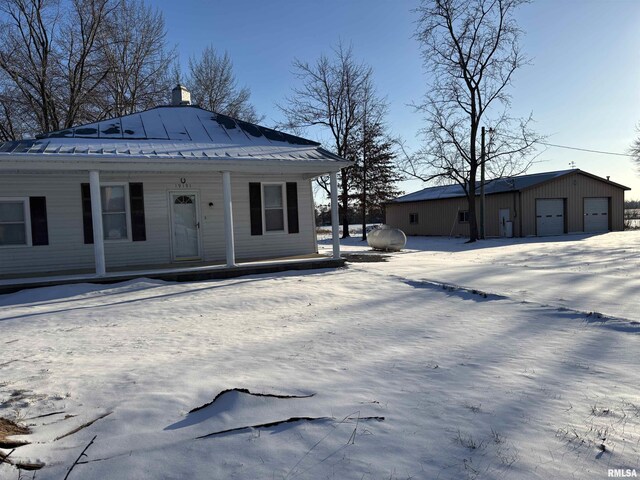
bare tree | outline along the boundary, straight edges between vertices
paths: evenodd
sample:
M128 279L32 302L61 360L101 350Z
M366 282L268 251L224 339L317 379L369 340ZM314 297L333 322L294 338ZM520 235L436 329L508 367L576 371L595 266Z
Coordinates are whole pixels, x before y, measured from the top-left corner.
M0 111L0 137L4 140L20 138L24 135L57 130L115 115L120 115L157 105L166 97L168 90L167 73L173 52L166 52L164 20L158 12L149 8L140 0L0 0L0 97L2 104Z
M60 39L56 43L58 48L53 58L56 71L60 71L62 77L54 92L57 97L54 111L62 110L58 115L63 128L68 128L76 124L93 120L100 113L97 106L100 102L100 89L110 72L110 66L104 62L102 53L98 47L98 38L106 34L105 29L108 19L118 6L114 0L71 0L69 9L61 23Z
M11 85L4 91L13 95L13 109L21 102L31 117L25 123L33 122L34 126L42 131L48 131L61 127L56 107L55 93L58 76L60 72L56 71L56 62L50 58L54 56L53 40L58 22L57 6L44 0L3 0L0 4L1 21L0 26L0 68ZM10 112L9 117L16 113Z
M28 126L24 122L26 117L23 104L19 101L21 93L18 88L14 86L10 80L0 70L0 142L8 141L20 138L28 131Z
M109 18L101 42L100 48L110 72L104 83L104 97L103 116L121 116L150 108L165 103L171 87L170 69L175 58L175 51L167 48L165 23L162 15L158 10L146 5L142 0L121 0L120 5Z
M108 74L108 68L102 60L97 47L97 42L107 18L117 5L116 0L71 0L65 3L43 0L3 0L0 4L2 17L0 49L0 69L12 83L13 103L22 103L21 111L29 116L23 123L31 124L31 128L41 131L49 131L68 127L78 122L91 120L96 112L91 106L96 103L99 87Z
M510 100L508 90L515 72L528 62L521 53L518 41L521 32L513 16L516 8L527 0L424 0L417 10L419 17L416 35L422 46L425 66L430 75L429 91L418 109L425 114L426 126L423 131L426 141L425 147L416 155L408 156L404 170L409 175L424 181L456 182L463 188L468 200L470 235L469 241L478 240L478 227L476 217L476 177L483 164L492 178L525 172L530 164L526 159L538 137L529 129L530 119L516 120L507 115ZM488 155L481 157L481 128L485 124L494 134L489 138Z
M253 123L259 123L263 118L257 114L253 105L249 102L250 96L250 91L247 87L239 88L233 69L233 64L227 52L220 56L213 47L207 46L198 60L194 57L189 59L189 76L186 83L190 89L194 101L202 107L212 111Z
M329 130L333 139L333 149L338 156L349 159L357 150L356 132L362 121L364 111L362 105L367 91L371 91L372 73L371 67L355 60L351 47L346 48L340 43L333 51L333 57L323 55L313 64L296 59L293 64L296 77L301 83L279 108L288 120L282 125L287 128L295 129L318 126ZM349 237L349 193L353 183L348 168L342 170L340 175L341 193L340 197L343 232L342 237ZM320 179L320 186L328 191L326 179Z
M640 168L640 124L638 124L637 129L639 135L633 142L629 150L629 155L631 155L633 159Z

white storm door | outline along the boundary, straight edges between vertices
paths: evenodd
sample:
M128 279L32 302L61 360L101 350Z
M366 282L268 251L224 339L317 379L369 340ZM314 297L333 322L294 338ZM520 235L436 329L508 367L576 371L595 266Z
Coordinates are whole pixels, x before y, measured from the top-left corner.
M171 193L172 223L172 238L173 256L175 260L196 259L200 257L199 238L199 225L197 203L197 195L194 193L180 193Z
M603 197L599 198L584 198L584 232L605 232L609 230L609 201L607 197Z
M507 236L506 222L510 221L510 209L499 209L499 234L502 238Z

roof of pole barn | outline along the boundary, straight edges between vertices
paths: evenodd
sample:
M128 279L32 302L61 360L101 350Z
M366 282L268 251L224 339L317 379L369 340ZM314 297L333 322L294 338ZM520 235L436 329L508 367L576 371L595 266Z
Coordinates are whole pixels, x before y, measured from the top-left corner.
M565 170L524 175L501 178L485 181L485 195L522 191L562 177L567 175L579 173L587 176L626 190L630 190L630 188L578 169ZM464 197L467 195L461 185L457 184L439 186L431 187L399 197L389 203L401 203ZM480 194L480 182L476 182L476 195Z
M173 165L182 163L175 160L220 163L252 163L258 161L268 163L280 163L302 167L323 164L331 170L336 170L351 163L320 147L319 143L299 137L209 111L194 105L173 105L158 107L121 117L39 135L34 139L27 139L0 144L0 163L10 158L54 159L62 157L78 160L85 159L104 159L161 161L172 160Z

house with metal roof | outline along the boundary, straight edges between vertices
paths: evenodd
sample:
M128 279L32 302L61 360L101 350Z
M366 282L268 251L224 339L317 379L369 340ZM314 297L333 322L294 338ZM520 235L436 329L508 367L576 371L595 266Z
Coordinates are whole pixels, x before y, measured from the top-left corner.
M172 104L125 116L41 135L33 139L0 144L0 278L39 274L89 271L104 277L110 271L158 265L181 266L220 262L231 268L243 259L270 259L317 253L312 185L313 179L321 175L331 175L334 230L338 239L336 172L351 163L325 150L316 142L207 111L191 104L188 92L179 86L174 89ZM339 242L334 242L334 257L339 258Z
M630 188L578 169L567 170L500 178L485 182L485 237L512 236L544 236L583 232L602 232L623 230L624 192ZM401 229L408 235L430 235L469 236L469 224L468 201L461 184L429 187L397 198L386 205L386 223ZM476 212L480 216L480 184L477 183Z

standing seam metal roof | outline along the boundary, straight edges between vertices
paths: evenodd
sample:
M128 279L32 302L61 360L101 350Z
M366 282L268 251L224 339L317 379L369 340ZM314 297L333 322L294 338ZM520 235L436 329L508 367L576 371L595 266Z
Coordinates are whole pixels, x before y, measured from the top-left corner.
M121 117L39 135L36 139L22 140L0 144L0 154L19 154L116 156L120 157L135 156L189 159L242 158L299 161L318 160L342 162L347 161L324 149L316 142L205 110L196 106L163 106Z
M629 188L601 178L578 169L565 170L525 175L495 179L485 182L485 195L510 192L521 191L551 180L573 173L578 172L628 190ZM396 198L390 203L399 203L442 199L462 197L466 195L462 187L458 184L454 184L427 188ZM480 182L477 182L476 190L476 194L480 194Z

